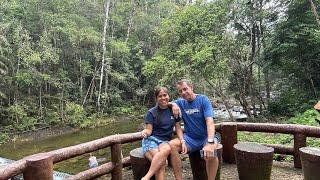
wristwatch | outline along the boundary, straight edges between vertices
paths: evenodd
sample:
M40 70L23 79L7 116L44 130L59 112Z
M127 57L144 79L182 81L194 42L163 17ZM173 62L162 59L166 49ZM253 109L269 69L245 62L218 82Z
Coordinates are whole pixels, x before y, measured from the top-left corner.
M207 142L210 144L213 143L218 143L218 142L216 138L208 138Z

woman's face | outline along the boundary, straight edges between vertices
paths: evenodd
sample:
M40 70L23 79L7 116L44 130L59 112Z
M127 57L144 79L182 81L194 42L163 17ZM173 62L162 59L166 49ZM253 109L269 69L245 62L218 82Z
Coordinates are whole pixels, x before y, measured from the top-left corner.
M169 102L169 98L170 98L167 92L163 90L161 90L157 96L157 102L160 107L167 107Z

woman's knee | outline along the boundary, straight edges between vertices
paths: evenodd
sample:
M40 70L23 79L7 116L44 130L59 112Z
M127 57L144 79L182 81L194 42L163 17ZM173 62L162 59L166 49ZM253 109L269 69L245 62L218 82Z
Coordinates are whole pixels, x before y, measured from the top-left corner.
M167 154L170 154L171 150L171 148L169 144L167 143L163 144L161 144L160 148L159 146L160 152Z

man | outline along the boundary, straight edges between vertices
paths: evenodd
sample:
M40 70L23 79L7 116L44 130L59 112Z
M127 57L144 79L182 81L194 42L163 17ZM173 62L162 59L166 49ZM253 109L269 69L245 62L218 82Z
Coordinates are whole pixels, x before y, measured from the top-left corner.
M183 98L180 98L173 103L172 104L173 113L177 115L180 110L184 121L184 139L175 139L170 142L170 145L175 149L182 152L183 154L187 153L191 153L199 150L203 150L203 155L206 162L206 170L208 179L214 180L217 172L218 166L218 157L214 156L214 152L217 147L218 140L215 137L215 128L213 119L214 115L213 108L211 103L207 96L200 94L194 93L192 83L185 79L181 79L183 80L178 81L176 85L179 95ZM174 153L172 153L173 157L171 158L178 160Z

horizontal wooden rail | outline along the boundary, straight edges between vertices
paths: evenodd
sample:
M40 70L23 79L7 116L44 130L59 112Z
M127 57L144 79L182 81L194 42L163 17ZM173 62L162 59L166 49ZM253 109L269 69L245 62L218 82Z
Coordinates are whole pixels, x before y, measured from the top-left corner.
M281 145L271 144L263 144L263 145L274 148L274 153L282 154L293 155L294 155L294 148Z
M242 131L259 132L278 133L289 134L303 134L307 136L308 137L315 137L320 138L320 128L318 127L308 126L304 125L288 124L282 124L262 123L236 123L238 131Z
M107 174L111 173L111 172L115 166L114 165L112 162L108 162L108 163L103 164L97 167L90 169L87 170L79 173L67 179L70 180L80 180L78 179L84 180L91 179ZM127 167L131 165L130 158L131 157L127 157L123 159L122 160L123 167Z

